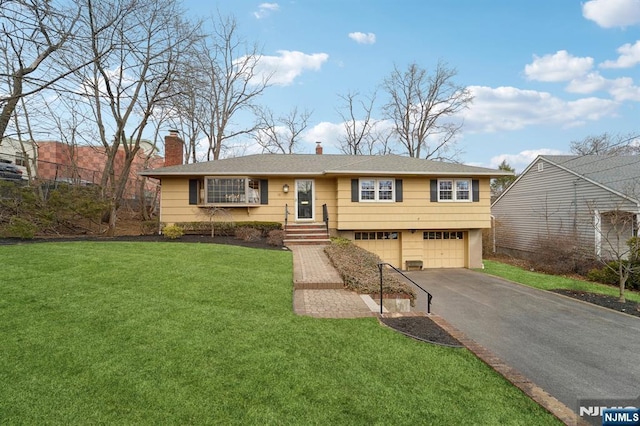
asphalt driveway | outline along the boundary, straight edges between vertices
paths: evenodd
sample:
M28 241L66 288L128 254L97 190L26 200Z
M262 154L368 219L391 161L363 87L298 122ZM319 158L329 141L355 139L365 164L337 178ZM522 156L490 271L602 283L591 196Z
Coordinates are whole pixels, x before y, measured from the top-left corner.
M640 318L622 314L552 293L527 287L481 273L463 269L441 269L409 272L408 276L434 295L431 311L438 314L469 337L490 350L577 413L578 399L637 399L640 395ZM422 309L426 304L421 295L415 305Z

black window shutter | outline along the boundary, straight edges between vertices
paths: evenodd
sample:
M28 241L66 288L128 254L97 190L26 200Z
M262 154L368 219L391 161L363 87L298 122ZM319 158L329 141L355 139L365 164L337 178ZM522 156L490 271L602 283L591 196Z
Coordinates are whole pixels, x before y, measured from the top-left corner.
M432 179L431 181L430 179L430 201L433 202L438 202L438 182L436 179Z
M260 204L264 205L268 204L268 180L266 179L261 179L259 183L260 187Z
M472 201L475 202L479 202L480 198L479 193L479 180L472 180Z
M199 200L198 186L198 179L189 179L189 204L192 205L197 205Z
M402 202L403 200L403 183L402 179L396 179L395 182L395 201L398 202Z
M359 200L359 180L357 179L352 179L351 182L351 201L354 202L358 202Z

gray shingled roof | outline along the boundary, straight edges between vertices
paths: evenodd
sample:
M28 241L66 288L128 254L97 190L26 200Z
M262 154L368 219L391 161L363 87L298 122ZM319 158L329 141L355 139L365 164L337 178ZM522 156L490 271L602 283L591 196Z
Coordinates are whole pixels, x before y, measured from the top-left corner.
M630 194L630 188L639 189L640 181L640 156L620 156L586 155L581 156L573 155L545 155L540 157L558 166L569 170L582 177L586 178L623 194ZM634 194L636 199L638 194Z
M166 167L140 172L141 175L154 177L177 176L234 175L245 175L264 176L271 175L290 176L355 175L371 174L382 175L476 175L497 176L510 175L511 173L493 169L393 155L370 156L298 154L257 154L247 156L183 165Z

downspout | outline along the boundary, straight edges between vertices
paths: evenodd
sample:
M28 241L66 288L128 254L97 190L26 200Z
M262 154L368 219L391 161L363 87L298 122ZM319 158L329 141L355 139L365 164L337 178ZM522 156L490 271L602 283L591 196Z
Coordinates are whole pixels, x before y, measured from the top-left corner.
M496 240L495 217L494 215L490 215L491 219L492 237L492 253L496 254Z
M594 234L595 239L594 244L595 242L595 247L596 255L599 259L601 256L601 241L602 237L601 232L601 216L599 210L595 210L594 214L595 236Z

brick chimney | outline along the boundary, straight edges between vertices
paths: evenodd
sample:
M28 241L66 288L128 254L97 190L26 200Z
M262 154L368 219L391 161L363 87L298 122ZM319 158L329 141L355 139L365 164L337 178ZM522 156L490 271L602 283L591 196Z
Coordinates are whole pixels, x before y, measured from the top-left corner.
M322 155L323 153L323 148L320 141L317 141L316 144L316 149L315 151L317 155Z
M177 165L182 165L183 163L184 142L178 135L178 130L169 130L169 135L165 136L165 167Z

